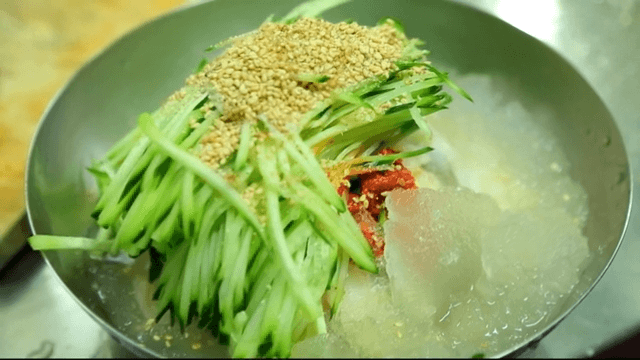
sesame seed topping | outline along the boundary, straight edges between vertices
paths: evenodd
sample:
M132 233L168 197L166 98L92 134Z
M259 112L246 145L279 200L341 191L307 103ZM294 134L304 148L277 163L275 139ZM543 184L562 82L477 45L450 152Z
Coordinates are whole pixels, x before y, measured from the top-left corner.
M369 28L353 23L331 23L321 19L303 18L291 24L265 22L257 31L233 39L231 47L204 67L202 71L187 78L187 85L209 88L213 86L222 97L223 113L211 130L202 140L199 152L201 160L213 168L218 168L238 147L241 126L246 122L255 123L259 116L265 116L276 129L286 132L288 123L295 123L319 102L329 97L332 91L353 85L367 78L388 73L396 68L393 62L401 56L405 37L389 24ZM300 75L312 74L329 77L327 81L320 83L300 80ZM179 98L185 94L175 93L174 97Z

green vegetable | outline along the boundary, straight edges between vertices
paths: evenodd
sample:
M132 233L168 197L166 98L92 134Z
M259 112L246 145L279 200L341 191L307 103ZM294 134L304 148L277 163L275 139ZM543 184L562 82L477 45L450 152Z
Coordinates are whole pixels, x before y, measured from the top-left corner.
M97 241L97 239L77 237L56 236L40 235L34 235L29 238L29 243L34 249L41 250L64 249L79 249L101 251L107 251L110 249L111 245L110 241L102 240L104 241Z
M323 83L329 80L330 78L329 76L316 74L299 74L297 77L299 81L314 83Z
M375 165L379 165L391 163L396 160L418 156L429 152L435 149L429 147L424 147L417 150L412 151L408 151L392 154L387 155L367 156L363 156L358 159L363 162L367 162L372 163Z
M395 28L397 30L401 33L403 34L405 33L405 29L401 22L397 19L393 17L385 17L381 19L380 19L377 24L382 25L390 21Z
M111 148L103 159L93 162L88 170L96 179L101 196L92 214L101 229L96 239L42 235L33 235L28 241L35 250L82 249L98 253L126 253L134 258L148 249L152 255L151 280L155 279L158 320L167 313L184 328L198 317L198 326L209 328L222 339L228 339L234 357L288 356L294 343L305 337L327 331L321 299L327 294L331 316L338 311L350 260L369 272L378 272L372 250L346 206L328 179L321 162L351 161L355 164L385 165L399 159L427 154L432 147L386 155L374 155L378 149L392 145L419 129L428 140L431 134L424 116L446 108L452 97L442 91L444 84L469 99L468 94L451 82L446 74L429 65L419 41L408 40L397 70L386 76L377 76L336 92L302 117L297 128L291 126L286 133L279 132L264 117L256 124L243 124L237 150L220 170L213 170L192 153L222 110L219 98L213 90L187 87L183 98L169 101L154 113L140 115L137 127ZM346 0L314 0L298 6L280 21L290 24L303 16L314 16ZM300 74L299 80L323 84L329 77L315 74ZM212 106L206 118L201 110L205 102ZM230 43L229 39L206 49L210 51ZM262 131L270 135L258 141L253 135ZM234 181L227 181L222 173L235 173ZM243 196L253 193L251 206ZM202 69L208 61L204 58L197 70ZM398 21L393 25L403 31ZM415 72L415 67L429 70Z
M202 58L198 64L198 65L195 70L194 73L197 73L203 70L206 65L208 64L209 60L206 58Z

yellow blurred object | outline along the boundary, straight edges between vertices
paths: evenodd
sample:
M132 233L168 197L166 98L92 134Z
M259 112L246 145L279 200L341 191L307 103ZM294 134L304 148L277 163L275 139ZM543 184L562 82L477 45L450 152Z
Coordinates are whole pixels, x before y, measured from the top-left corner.
M46 106L56 92L84 62L117 38L141 23L183 4L186 0L158 0L154 1L128 0L62 0L47 2L36 0L11 0L0 4L0 237L24 211L24 172L29 144L38 122Z

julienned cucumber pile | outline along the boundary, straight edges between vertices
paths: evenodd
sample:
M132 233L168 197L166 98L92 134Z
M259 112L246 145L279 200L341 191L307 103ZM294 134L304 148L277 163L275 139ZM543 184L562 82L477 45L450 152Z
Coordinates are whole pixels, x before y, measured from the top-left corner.
M317 51L289 57L283 44L283 61L301 68L312 62L304 73L290 74L298 68L260 69L259 61L234 68L223 56L198 67L199 79L213 79L209 86L193 80L155 112L140 115L137 126L88 169L96 179L101 195L92 215L101 229L95 239L35 234L29 241L35 250L76 249L115 254L125 251L132 258L150 250L156 273L158 320L167 313L183 327L196 320L199 326L211 329L222 341L230 344L233 357L288 356L295 341L326 331L325 316L332 317L340 304L343 283L350 260L369 272L378 272L372 248L335 187L351 169L384 168L398 159L428 153L428 147L414 151L382 155L378 153L417 131L423 132L427 145L431 134L423 117L446 108L452 97L441 89L446 85L469 99L468 95L428 62L420 41L407 38L397 20L384 19L376 27L366 28L353 23L330 24L314 17L327 8L345 1L303 3L279 21L266 21L259 30L221 43L220 47L231 45L225 54L237 55L240 41L255 41L256 50L238 55L258 59L271 56L258 45L285 40L269 38L268 28L296 39L324 33L307 24L297 29L296 25L303 20L343 36L365 37L373 30L393 35L388 42L372 40L369 49L362 49L355 40L351 48L311 43ZM206 146L212 139L212 130L230 126L229 137L235 139L225 146ZM278 95L301 106L276 117ZM264 71L249 81L227 69L234 69L241 74ZM348 71L322 64L328 56ZM214 155L228 154L212 166ZM230 90L240 94L231 100ZM394 41L401 46L393 53ZM353 49L356 61L349 60Z

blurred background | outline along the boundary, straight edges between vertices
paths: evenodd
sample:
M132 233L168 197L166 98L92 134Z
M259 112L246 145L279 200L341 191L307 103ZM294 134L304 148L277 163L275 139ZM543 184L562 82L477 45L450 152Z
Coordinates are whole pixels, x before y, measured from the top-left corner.
M38 254L23 245L28 229L24 217L24 169L31 138L48 103L79 67L103 48L130 30L151 19L178 7L194 3L199 0L61 0L51 1L29 0L4 0L0 7L0 357L106 357L125 354L71 299ZM547 357L635 356L627 352L640 329L640 264L637 260L640 253L640 217L637 210L640 191L638 183L640 164L640 1L632 0L457 0L493 14L548 45L562 55L591 84L610 110L622 132L635 179L634 192L634 207L626 237L614 262L592 294L528 356Z
M0 3L0 234L4 234L12 224L18 220L24 211L23 178L29 143L45 107L55 94L70 78L76 70L92 56L122 35L142 23L189 1L185 0L57 0L51 1L29 0L8 0Z

